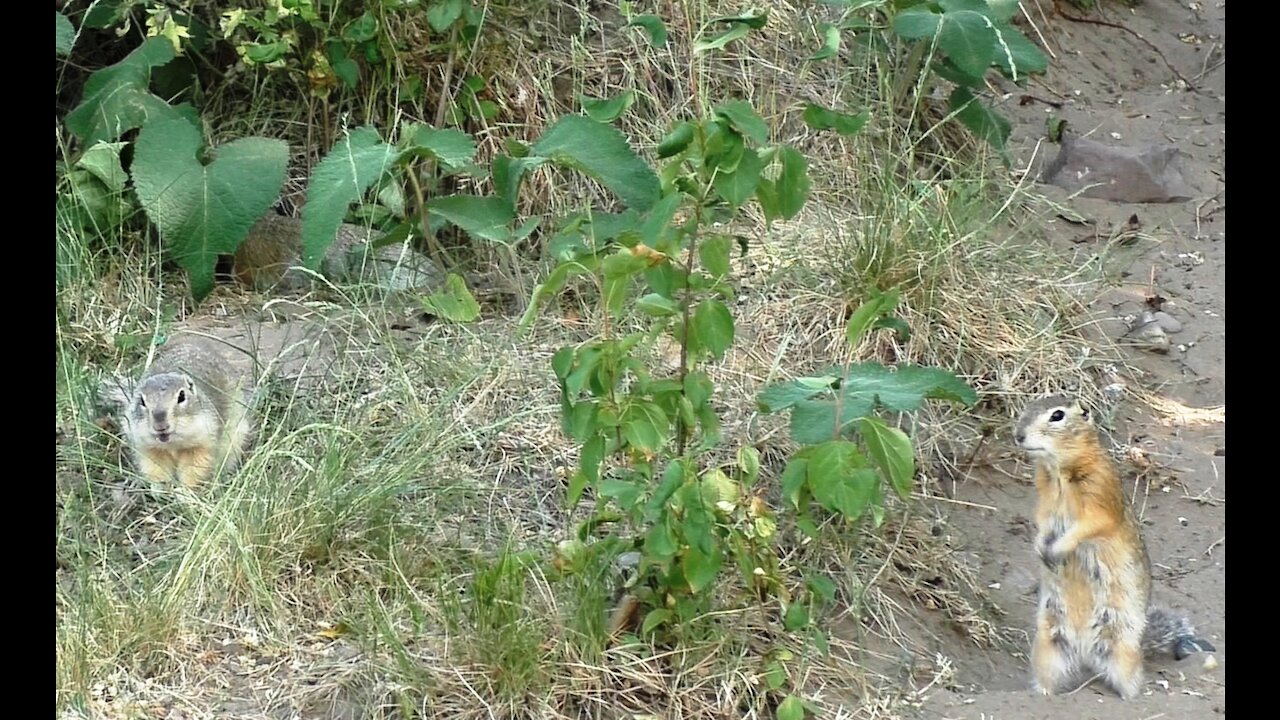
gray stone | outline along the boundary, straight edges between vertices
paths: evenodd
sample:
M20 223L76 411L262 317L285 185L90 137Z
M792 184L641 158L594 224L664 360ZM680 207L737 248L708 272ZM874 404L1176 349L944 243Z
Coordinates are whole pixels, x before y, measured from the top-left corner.
M1196 192L1185 181L1181 168L1182 153L1176 146L1168 144L1149 144L1133 147L1113 147L1084 137L1064 136L1059 153L1042 174L1041 181L1090 198L1129 203L1160 203L1183 202L1192 198Z

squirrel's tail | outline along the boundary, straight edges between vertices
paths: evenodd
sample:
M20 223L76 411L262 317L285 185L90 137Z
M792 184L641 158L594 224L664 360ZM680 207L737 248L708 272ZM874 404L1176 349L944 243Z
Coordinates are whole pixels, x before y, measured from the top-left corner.
M1206 640L1197 636L1195 629L1187 618L1173 613L1163 608L1153 608L1148 611L1146 628L1144 632L1142 644L1144 652L1148 654L1163 654L1172 653L1175 659L1180 660L1195 652L1212 652L1216 648Z

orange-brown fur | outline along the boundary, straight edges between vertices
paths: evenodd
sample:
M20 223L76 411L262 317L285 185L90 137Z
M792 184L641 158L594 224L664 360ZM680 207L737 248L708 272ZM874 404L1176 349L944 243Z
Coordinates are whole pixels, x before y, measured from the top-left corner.
M1017 424L1017 440L1036 460L1035 478L1038 494L1036 547L1043 564L1036 634L1032 650L1034 686L1043 693L1061 692L1081 680L1083 672L1098 673L1125 699L1138 695L1143 683L1143 641L1150 591L1150 562L1135 519L1128 510L1116 468L1101 446L1087 412L1071 399L1057 396L1032 403ZM1061 420L1053 421L1054 413L1062 413Z

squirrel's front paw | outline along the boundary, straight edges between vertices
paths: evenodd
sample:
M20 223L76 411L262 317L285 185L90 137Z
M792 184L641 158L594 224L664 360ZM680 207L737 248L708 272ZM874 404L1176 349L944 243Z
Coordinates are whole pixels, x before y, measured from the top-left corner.
M1064 558L1064 554L1059 547L1057 535L1051 533L1038 538L1036 545L1036 551L1045 566L1050 569L1054 569L1061 565Z

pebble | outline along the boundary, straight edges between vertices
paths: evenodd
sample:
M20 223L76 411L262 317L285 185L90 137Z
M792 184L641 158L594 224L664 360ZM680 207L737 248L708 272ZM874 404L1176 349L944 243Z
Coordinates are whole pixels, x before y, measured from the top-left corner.
M1171 341L1159 322L1150 317L1148 313L1144 313L1144 317L1130 332L1126 333L1126 337L1137 341L1143 347L1157 353L1169 353L1171 346Z

